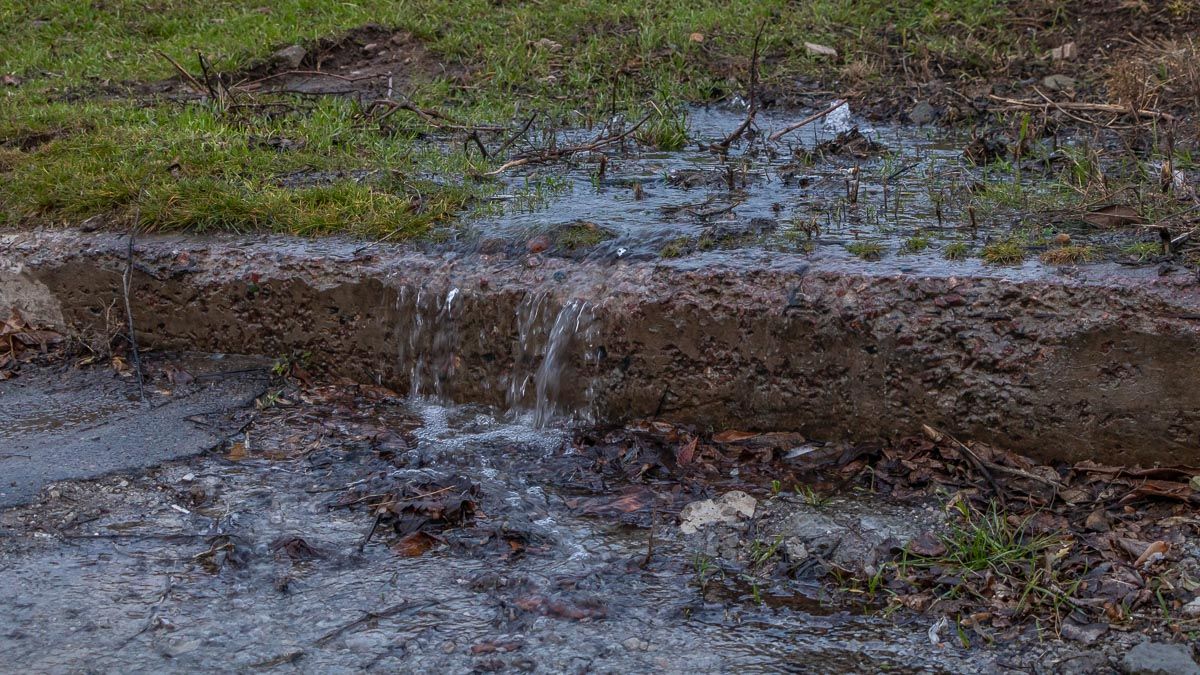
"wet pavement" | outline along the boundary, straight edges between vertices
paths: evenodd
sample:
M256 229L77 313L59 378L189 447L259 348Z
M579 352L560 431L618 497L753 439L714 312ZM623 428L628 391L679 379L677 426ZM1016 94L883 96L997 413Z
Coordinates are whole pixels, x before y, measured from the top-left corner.
M108 368L30 368L28 374L0 383L0 508L30 501L49 481L91 477L111 472L147 467L209 450L223 441L233 428L229 413L245 407L265 390L268 375L262 359L195 357L163 361L153 356L147 365L160 373L168 369L170 374L147 384L143 402L131 368L123 378Z
M697 495L677 494L648 522L622 518L618 486L588 472L560 426L533 428L533 415L404 399L374 387L344 386L278 394L261 413L246 409L237 420L247 425L219 451L149 469L50 485L34 504L0 512L0 585L8 598L0 622L0 660L24 671L165 672L216 670L291 672L407 671L665 672L993 672L1006 666L1061 671L1068 663L1108 664L1107 652L1031 641L985 648L965 648L944 631L931 643L930 616L886 616L832 601L816 581L710 577L676 525L673 508ZM475 510L467 522L442 529L415 550L397 526L376 527L375 492L454 483L471 484Z

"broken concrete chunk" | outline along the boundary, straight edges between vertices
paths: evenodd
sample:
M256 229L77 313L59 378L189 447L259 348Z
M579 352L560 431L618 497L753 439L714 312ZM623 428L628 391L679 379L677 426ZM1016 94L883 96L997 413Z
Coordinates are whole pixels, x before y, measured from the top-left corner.
M710 499L693 502L685 506L680 513L680 530L685 534L693 534L708 525L716 523L727 524L735 524L742 518L753 518L757 505L757 500L744 492L738 491L731 491L714 500Z
M299 67L307 56L307 51L302 47L298 45L291 45L275 52L272 56L272 61L277 65L284 67L293 69Z

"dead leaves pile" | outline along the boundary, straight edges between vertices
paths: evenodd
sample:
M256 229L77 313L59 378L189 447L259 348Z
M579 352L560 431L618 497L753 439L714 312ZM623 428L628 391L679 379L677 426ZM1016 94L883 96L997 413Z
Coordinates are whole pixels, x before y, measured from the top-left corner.
M55 331L37 328L26 321L15 307L11 310L9 318L0 325L0 381L15 377L20 365L40 356L44 356L64 342L64 337Z
M914 609L957 614L987 640L999 637L991 631L1016 630L1025 621L1038 620L1062 631L1096 635L1114 627L1156 624L1178 631L1195 629L1196 620L1182 617L1179 610L1200 590L1200 561L1193 557L1200 525L1195 508L1200 501L1200 468L1183 466L1146 469L1103 466L1089 461L1052 467L978 442L965 445L980 461L978 467L966 459L956 440L937 437L910 439L840 467L837 471L848 482L899 499L924 499L948 494L960 517L951 536L918 538L894 565L885 566L880 580L893 601ZM995 550L1026 554L1020 566L1008 568L990 564L971 569L954 555L988 537L997 541Z

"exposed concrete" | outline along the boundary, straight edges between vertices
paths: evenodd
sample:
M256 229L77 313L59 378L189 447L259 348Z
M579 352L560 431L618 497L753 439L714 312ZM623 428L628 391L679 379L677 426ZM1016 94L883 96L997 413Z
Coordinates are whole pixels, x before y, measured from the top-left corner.
M1189 274L1092 266L1068 275L1033 264L1017 269L985 268L977 264L869 263L747 250L667 262L595 262L421 253L339 240L303 241L289 238L209 239L154 237L136 242L134 306L143 341L168 348L278 355L303 350L338 373L408 389L417 372L423 391L504 406L511 379L534 378L558 309L571 298L589 302L578 322L591 328L563 347L566 364L557 388L565 405L590 404L603 421L654 415L705 427L799 430L813 437L860 439L918 433L922 422L1046 458L1178 463L1200 461L1200 288ZM0 285L0 306L23 303L38 318L79 330L94 329L119 292L125 240L116 235L45 232L0 236L0 269L9 270L9 283ZM21 288L48 289L54 302L29 302ZM535 387L529 385L522 402L530 405Z

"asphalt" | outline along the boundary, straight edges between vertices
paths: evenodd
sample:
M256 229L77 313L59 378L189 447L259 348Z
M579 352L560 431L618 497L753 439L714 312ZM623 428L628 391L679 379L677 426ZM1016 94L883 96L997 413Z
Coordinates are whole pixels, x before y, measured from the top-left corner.
M31 502L48 483L68 479L83 479L143 468L205 452L225 442L243 426L238 414L266 390L270 374L261 360L238 357L195 356L156 356L147 361L146 401L140 399L136 379L128 374L122 376L106 365L78 368L67 365L39 368L25 367L18 377L0 383L0 508Z

